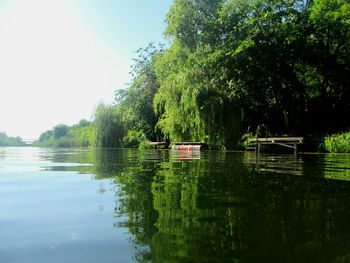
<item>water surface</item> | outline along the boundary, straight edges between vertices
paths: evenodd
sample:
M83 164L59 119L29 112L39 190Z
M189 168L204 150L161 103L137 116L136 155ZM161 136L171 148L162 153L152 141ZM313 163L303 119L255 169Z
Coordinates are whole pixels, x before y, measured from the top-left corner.
M0 148L0 262L149 262L350 262L350 155L262 155L257 159L254 153L215 152L195 152L159 150L127 150L43 149L29 148Z

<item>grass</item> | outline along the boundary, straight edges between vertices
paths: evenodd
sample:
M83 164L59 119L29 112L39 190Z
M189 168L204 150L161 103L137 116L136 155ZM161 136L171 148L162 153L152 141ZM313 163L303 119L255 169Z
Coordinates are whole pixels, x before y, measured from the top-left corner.
M341 133L328 136L325 138L324 145L326 150L331 153L350 153L350 131L342 133Z

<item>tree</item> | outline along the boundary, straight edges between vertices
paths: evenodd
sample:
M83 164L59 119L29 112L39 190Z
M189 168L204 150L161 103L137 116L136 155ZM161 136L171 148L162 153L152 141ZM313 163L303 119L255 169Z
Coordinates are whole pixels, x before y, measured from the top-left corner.
M81 119L79 122L78 126L82 128L82 127L86 127L92 124L91 123L91 122L85 119Z
M170 40L168 48L158 48L152 43L148 47L139 49L132 70L133 78L129 88L116 91L116 106L101 105L97 108L92 133L88 122L83 121L79 124L80 130L75 127L55 127L53 133L56 140L66 138L70 143L78 141L83 142L81 134L89 134L97 147L113 147L136 144L141 140L151 140L168 139L172 141L198 141L214 145L219 144L231 148L237 147L239 139L247 130L254 131L263 125L272 134L304 135L343 131L350 129L350 119L343 117L350 114L350 29L350 5L348 0L281 0L277 1L257 0L175 0L167 15L165 34Z
M64 124L60 124L56 126L53 129L53 134L54 138L58 139L62 137L66 136L69 129L70 128L66 125Z
M53 131L51 130L47 130L47 131L42 133L39 137L39 140L37 141L41 142L48 141L51 137L52 139L53 133Z
M0 132L0 146L24 146L25 144L22 140L22 138L18 137L12 137L8 136L5 132Z
M97 108L95 112L95 118L93 122L94 128L95 137L94 146L99 147L120 147L124 133L124 128L122 124L121 116L116 107L112 105L108 105L100 104Z
M221 143L233 148L240 133L244 133L247 129L255 129L263 124L268 128L269 132L277 134L294 134L305 135L311 133L325 132L331 129L339 130L348 128L350 121L336 117L350 112L349 65L349 2L342 0L293 1L285 0L275 1L253 0L205 1L189 0L176 0L168 13L166 33L172 41L170 46L158 60L156 70L160 85L159 91L155 97L155 109L160 115L158 125L171 140L197 140L209 143Z
M116 102L126 130L140 132L144 133L149 140L159 140L161 136L156 129L156 124L158 119L153 109L153 103L154 97L159 88L159 84L155 72L155 60L162 52L162 47L157 48L154 44L150 43L146 48L140 48L137 52L138 56L134 60L134 64L132 67L132 73L133 79L131 85L126 89L116 91Z
M308 58L309 65L317 72L315 84L318 86L318 91L311 102L311 112L313 116L309 116L309 122L320 129L330 132L343 131L350 127L350 121L342 117L350 114L350 76L350 32L349 28L350 24L350 3L345 0L315 0L310 9L310 16L309 23L313 30L312 34L308 40L308 44L313 47Z
M234 147L237 142L237 136L239 128L239 121L235 107L230 98L226 96L221 87L223 82L222 73L216 63L216 51L218 47L219 34L218 20L220 9L224 1L184 1L180 0L174 2L167 16L167 27L165 33L173 40L171 46L157 62L157 74L160 84L160 88L155 98L155 109L161 115L158 125L171 140L178 140L182 141L193 140L214 144L228 144Z

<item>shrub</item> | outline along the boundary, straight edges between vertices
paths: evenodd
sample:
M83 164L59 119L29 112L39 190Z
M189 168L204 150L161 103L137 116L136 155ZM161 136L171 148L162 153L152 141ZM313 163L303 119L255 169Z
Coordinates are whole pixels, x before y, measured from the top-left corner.
M138 131L132 130L130 132L129 130L127 134L123 139L123 147L130 148L138 148L141 142L145 142L147 140L145 135L142 131Z
M335 153L350 153L350 130L349 132L331 135L326 137L325 140L324 144L325 148L328 152Z

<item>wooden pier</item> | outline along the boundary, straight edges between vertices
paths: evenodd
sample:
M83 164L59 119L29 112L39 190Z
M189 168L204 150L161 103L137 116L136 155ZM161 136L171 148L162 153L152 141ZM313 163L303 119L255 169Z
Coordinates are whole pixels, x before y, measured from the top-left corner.
M152 146L154 150L155 149L167 149L169 147L169 143L167 142L147 142L147 144Z
M297 154L297 149L298 145L306 143L305 142L305 138L303 137L269 137L265 138L260 138L250 139L249 142L250 146L254 147L257 154L260 154L260 151L261 145L279 145L285 147L290 148L294 150L294 154Z

